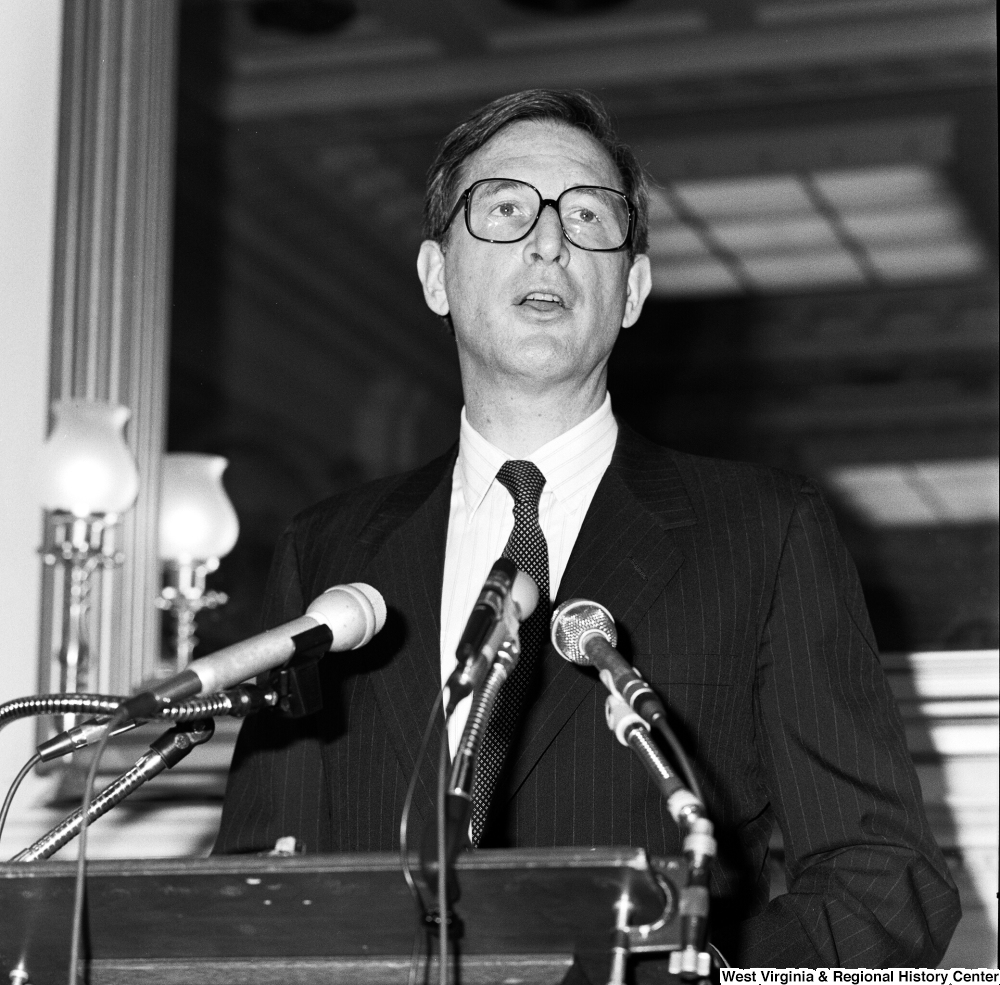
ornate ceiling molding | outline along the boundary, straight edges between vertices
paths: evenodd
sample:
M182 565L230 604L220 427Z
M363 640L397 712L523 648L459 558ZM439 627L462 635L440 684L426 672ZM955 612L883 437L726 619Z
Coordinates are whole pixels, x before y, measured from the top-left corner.
M928 74L974 84L995 77L995 21L992 9L985 6L954 11L758 26L748 30L659 35L600 43L554 45L541 54L535 49L495 51L443 57L433 46L400 58L382 50L378 58L302 58L290 47L284 60L273 52L263 60L250 51L234 51L212 100L215 113L232 122L266 121L290 116L345 113L487 99L497 94L530 86L606 88L652 87L666 93L693 85L765 86L772 96L801 91L802 78L824 79L828 90L840 92L886 65L895 91L902 83L914 88L926 87ZM918 71L898 71L909 64L919 64Z

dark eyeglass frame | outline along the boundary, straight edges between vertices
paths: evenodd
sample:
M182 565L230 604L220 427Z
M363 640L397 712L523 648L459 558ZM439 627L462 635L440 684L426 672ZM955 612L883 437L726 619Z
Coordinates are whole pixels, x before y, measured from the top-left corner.
M563 235L568 242L577 248L592 252L616 252L631 248L636 212L635 206L623 192L614 188L589 184L573 186L564 190L555 200L544 198L539 190L529 183L519 179L491 177L477 180L462 192L444 226L444 232L448 229L460 210L464 209L465 224L470 236L479 241L502 245L519 242L528 237L536 226L546 206L552 206L559 220ZM532 189L538 197L540 203L534 220L521 236L513 240L497 240L485 238L473 232L470 219L470 206L472 193L477 186L494 181L509 181L518 183ZM574 241L565 228L559 208L559 202L563 196L581 188L592 188L613 193L621 197L625 202L628 212L628 221L623 243L617 247L601 248L582 246Z

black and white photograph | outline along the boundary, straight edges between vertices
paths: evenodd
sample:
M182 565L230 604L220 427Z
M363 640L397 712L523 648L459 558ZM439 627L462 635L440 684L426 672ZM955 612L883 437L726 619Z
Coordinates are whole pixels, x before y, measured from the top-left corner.
M995 3L990 0L0 0L0 979L19 985L616 985L997 982L1000 765L1000 380Z

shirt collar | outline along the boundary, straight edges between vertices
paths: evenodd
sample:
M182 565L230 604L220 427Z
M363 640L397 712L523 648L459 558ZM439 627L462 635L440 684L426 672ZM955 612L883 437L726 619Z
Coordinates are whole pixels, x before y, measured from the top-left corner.
M610 461L617 440L618 426L612 412L610 394L606 394L603 404L586 419L533 452L527 459L535 463L547 478L543 495L551 492L566 510L573 512L600 480ZM461 412L459 450L456 471L464 495L467 515L471 518L482 503L500 468L511 457L486 439L469 423L464 406Z

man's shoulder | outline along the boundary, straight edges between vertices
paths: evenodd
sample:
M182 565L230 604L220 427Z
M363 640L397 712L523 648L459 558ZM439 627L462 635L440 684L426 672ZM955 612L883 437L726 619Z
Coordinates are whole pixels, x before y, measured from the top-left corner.
M308 531L336 526L359 530L368 525L373 518L378 517L390 522L408 516L450 477L457 446L453 446L447 452L418 468L369 481L331 495L296 514L291 523L293 530Z
M727 495L766 494L776 497L783 502L791 502L805 489L812 488L813 484L808 478L779 468L750 461L709 457L674 451L675 461L682 474L705 495Z
M681 451L658 444L640 435L626 426L622 426L619 467L636 482L665 484L671 482L682 486L696 511L732 500L771 502L775 508L790 507L802 492L815 490L811 480L791 472L758 463L704 456Z

